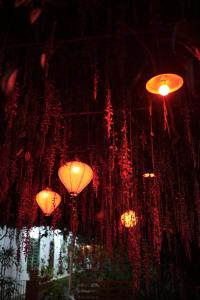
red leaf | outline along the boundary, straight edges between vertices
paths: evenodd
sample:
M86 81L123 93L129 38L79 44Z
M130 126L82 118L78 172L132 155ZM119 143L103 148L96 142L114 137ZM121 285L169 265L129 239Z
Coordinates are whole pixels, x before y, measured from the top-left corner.
M39 17L42 11L42 9L40 8L36 8L32 10L30 14L30 23L33 24L34 24Z
M42 68L44 69L46 64L46 53L42 53L40 59L40 63Z
M10 95L14 89L15 85L18 72L18 71L16 68L15 70L9 73L8 75L6 74L2 79L1 86L2 84L2 90L8 95Z
M15 84L18 72L18 70L14 70L10 75L7 81L7 93L11 93L13 91Z
M197 48L195 48L195 54L194 54L196 58L200 61L200 50Z
M102 210L100 211L96 214L96 220L98 221L102 221L104 218L104 212Z
M28 161L30 160L31 156L30 152L26 152L25 155L25 160Z
M15 7L19 7L23 5L24 3L25 5L26 0L15 0Z
M18 152L17 151L16 157L19 157L22 153L24 150L22 147Z

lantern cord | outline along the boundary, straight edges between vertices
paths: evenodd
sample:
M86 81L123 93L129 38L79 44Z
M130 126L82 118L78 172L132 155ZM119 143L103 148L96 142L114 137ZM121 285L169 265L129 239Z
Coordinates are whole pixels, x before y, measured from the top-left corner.
M149 110L150 126L150 133L151 149L151 154L152 166L153 171L154 169L154 139L153 141L154 137L153 127L152 116L152 101L150 100L149 106Z
M134 181L133 172L134 174L133 169L134 164L133 159L134 159L133 156L133 138L132 133L133 135L132 130L132 109L130 104L130 113L128 114L129 116L129 126L130 130L129 132L130 148L131 161L132 171L132 179L131 190L131 194L132 196L134 192L134 188L133 183ZM130 196L129 198L129 207L130 205Z
M71 209L72 217L71 221L72 219L71 227L73 236L75 237L77 229L77 204L76 197L72 196L71 197L72 204Z
M48 182L48 186L51 187L51 171L49 174Z
M164 120L164 130L167 130L168 132L169 135L170 133L168 119L168 113L166 104L164 95L163 97L163 106Z
M69 253L69 271L68 288L68 293L69 297L71 295L72 285L73 266L74 253L75 247L75 240L77 228L77 204L75 195L70 197L71 201L71 222L72 238L72 242Z

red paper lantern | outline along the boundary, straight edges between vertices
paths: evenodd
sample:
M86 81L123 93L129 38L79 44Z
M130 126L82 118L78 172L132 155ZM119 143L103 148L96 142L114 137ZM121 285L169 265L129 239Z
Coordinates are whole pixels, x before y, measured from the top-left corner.
M66 163L60 167L58 171L58 175L61 181L71 196L76 196L89 184L93 177L93 172L90 166L82 162L78 161L72 161Z
M39 192L36 196L36 200L39 206L45 215L46 216L50 216L53 211L57 208L61 201L61 198L59 194L53 191L49 188L47 188Z

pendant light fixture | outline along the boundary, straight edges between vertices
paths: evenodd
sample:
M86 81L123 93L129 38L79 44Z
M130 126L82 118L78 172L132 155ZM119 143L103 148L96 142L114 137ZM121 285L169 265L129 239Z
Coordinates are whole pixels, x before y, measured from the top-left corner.
M155 178L156 177L154 173L152 172L150 173L146 172L148 173L144 173L143 176L145 178Z
M169 94L176 91L181 88L184 82L182 77L176 74L170 73L164 73L166 74L161 74L153 77L147 81L146 86L147 91L154 94L161 95L163 98L164 121L164 129L168 128L169 131L169 129L167 117L167 109L165 101L165 97Z
M59 194L53 191L49 188L47 188L39 192L36 196L36 201L39 206L43 212L45 216L50 216L53 211L57 208L61 201L61 198Z
M146 84L146 88L150 93L157 94L164 96L168 95L168 94L173 92L176 91L182 87L183 83L183 78L180 76L176 74L170 73L165 73L167 74L162 74L152 77Z

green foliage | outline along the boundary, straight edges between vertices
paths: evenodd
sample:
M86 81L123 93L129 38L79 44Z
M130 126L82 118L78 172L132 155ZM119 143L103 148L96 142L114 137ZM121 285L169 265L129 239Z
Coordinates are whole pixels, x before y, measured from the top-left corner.
M40 273L40 280L43 281L47 281L53 278L53 267L49 265L45 266L46 265L42 265Z
M13 279L5 276L6 270L13 266L14 264L17 268L18 267L18 263L13 247L7 248L2 247L0 251L0 298L3 299L11 299L11 298L17 291L17 286L18 286L17 282Z
M50 288L50 291L54 292L56 294L65 287L68 287L68 278L66 277L59 279L53 281Z
M18 290L19 283L16 282L16 281L9 277L5 277L7 278L0 278L0 299L11 299L14 294L16 295L16 294Z
M12 247L5 249L7 248L2 247L0 251L0 277L4 277L6 270L14 265L17 267L18 265L17 259L15 253L14 254L14 249Z
M65 292L63 291L68 289L68 278L66 277L63 278L54 280L48 283L48 292L45 293L45 296L50 296L52 300L53 299L62 299L64 293Z
M75 288L77 287L80 281L88 280L88 281L111 280L125 280L130 281L132 278L132 270L131 265L127 257L122 258L120 254L117 250L113 253L113 257L111 259L105 250L102 246L98 246L94 252L90 253L80 260L79 260L78 256L81 249L78 253L77 249L75 253L73 279L72 281Z
M101 270L102 274L102 279L119 280L131 280L132 269L130 263L127 258L125 258L122 260L119 253L114 253L114 255L112 259L106 258Z
M29 253L28 251L27 268L27 272L29 272L29 273L34 270L38 270L39 266L39 262L40 248L40 241L36 239L32 238L30 240L30 245L31 245Z

